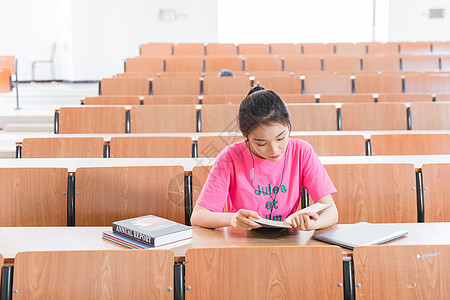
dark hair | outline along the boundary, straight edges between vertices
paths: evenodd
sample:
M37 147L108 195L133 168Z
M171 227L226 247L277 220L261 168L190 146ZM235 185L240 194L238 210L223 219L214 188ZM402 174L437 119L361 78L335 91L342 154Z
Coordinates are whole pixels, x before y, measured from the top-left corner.
M231 70L227 69L223 69L218 73L218 77L234 77L235 75Z
M263 86L257 85L249 91L246 98L241 103L239 108L238 119L239 127L244 137L247 137L252 130L261 125L270 125L278 123L286 126L290 126L290 116L287 108L283 100L272 90L265 90Z

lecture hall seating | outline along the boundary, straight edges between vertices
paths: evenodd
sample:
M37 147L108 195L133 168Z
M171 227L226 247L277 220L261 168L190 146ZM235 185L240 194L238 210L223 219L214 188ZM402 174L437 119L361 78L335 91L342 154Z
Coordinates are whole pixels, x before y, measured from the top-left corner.
M450 191L448 183L448 179L450 175L450 164L445 164L424 164L422 167L423 184L424 206L424 222L450 222L450 203L448 200L448 195Z
M144 77L124 77L122 78L105 78L100 81L99 92L100 95L150 95L150 78Z
M208 43L206 46L206 55L209 56L216 56L214 55L221 56L230 56L237 55L237 48L235 44L227 43Z
M234 77L228 76L220 77L214 76L210 76L203 79L203 95L241 95L241 99L242 101L251 88L251 82L249 78L245 76L238 76Z
M411 103L410 109L411 111L411 124L412 130L450 130L450 103L434 102L436 103Z
M306 75L304 81L304 89L303 93L310 94L325 94L348 93L346 94L352 93L352 86L351 79L349 75L320 75Z
M407 113L405 105L401 103L345 103L341 105L342 130L407 130Z
M82 100L81 99L81 104L84 105L138 105L143 104L143 100L146 96L140 96L134 95L130 96L126 95L112 95L110 96L105 96L87 97Z
M14 299L109 299L174 299L174 255L172 250L163 250L159 249L150 251L122 250L99 250L59 251L40 251L20 252L15 256L13 280Z
M184 77L169 77L153 78L152 83L152 95L200 95L200 78L197 76L188 76Z
M450 154L450 134L440 134L430 133L428 134L372 134L370 138L371 150L371 155L439 155Z
M192 157L192 139L189 137L183 137L161 136L155 137L133 136L129 136L125 137L112 137L110 141L110 158L142 158L146 157L159 158L187 158Z
M359 74L355 76L355 93L403 93L402 84L402 75L391 75L385 74L373 75Z
M366 147L365 140L363 135L324 135L295 135L291 136L291 138L304 140L310 144L311 144L318 156L362 156L366 155Z
M82 133L126 133L126 121L125 123L126 115L125 108L118 106L82 106L80 107L61 107L59 110L59 116L57 124L58 128L57 133L63 134Z
M22 147L21 154L22 158L102 158L104 155L104 141L102 137L58 137L44 138L24 138L22 142Z
M239 130L237 123L237 119L239 106L238 104L227 104L219 105L221 104L213 105L215 104L208 105L206 104L202 106L201 113L201 132L238 132Z
M141 57L128 58L125 63L125 73L147 73L154 74L164 72L164 57L145 57L139 56Z
M218 77L218 73L223 69L227 69L233 71L236 75L243 70L243 61L241 57L235 55L233 56L207 56L204 58L205 66L205 73L209 74L213 74Z
M203 71L203 56L173 56L165 59L166 66L165 68L165 72L170 73L179 73L188 75L188 73L197 74L201 74Z
M178 43L173 46L173 55L176 56L182 55L191 56L203 56L205 53L205 47L203 43Z
M369 93L359 93L357 94L324 94L319 96L319 102L322 103L373 103L374 99L373 94Z
M238 44L238 52L239 54L244 56L253 55L266 55L270 54L269 45L265 44L255 44L246 43L242 44Z
M174 44L172 43L149 43L140 46L140 56L161 56L159 57L167 56L171 56L173 53L173 48Z
M294 56L301 55L301 45L299 44L285 43L269 43L271 55L272 54L279 55L281 56L292 55Z
M293 72L297 74L303 75L313 73L322 72L322 58L319 56L302 56L286 55L283 57L284 63L284 68L285 72Z
M266 89L275 91L278 94L294 94L301 95L301 80L299 76L289 76L285 77L277 76L255 76L255 82L258 82Z
M336 109L334 105L311 105L307 104L289 105L288 103L288 109L291 116L292 131L337 131L337 114Z
M328 55L323 57L323 72L338 72L342 73L359 72L362 70L362 59L358 56L350 56Z
M245 67L245 71L250 73L255 72L267 72L282 71L282 64L281 57L274 55L264 55L266 56L261 55L247 56L244 55Z

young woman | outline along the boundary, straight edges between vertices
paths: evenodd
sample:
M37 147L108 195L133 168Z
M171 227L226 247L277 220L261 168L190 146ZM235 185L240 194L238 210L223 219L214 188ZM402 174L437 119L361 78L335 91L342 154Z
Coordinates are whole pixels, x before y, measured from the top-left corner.
M249 93L240 105L238 116L239 127L246 140L228 146L218 155L195 206L191 218L191 224L211 228L230 226L239 229L251 230L261 226L254 222L249 217L291 222L292 227L302 230L311 230L331 226L337 222L338 214L332 195L336 190L312 147L304 141L297 139L290 139L291 121L286 105L275 92L256 86ZM302 187L306 188L313 201L332 205L319 215L313 212L302 212L298 211ZM222 212L226 203L228 212Z

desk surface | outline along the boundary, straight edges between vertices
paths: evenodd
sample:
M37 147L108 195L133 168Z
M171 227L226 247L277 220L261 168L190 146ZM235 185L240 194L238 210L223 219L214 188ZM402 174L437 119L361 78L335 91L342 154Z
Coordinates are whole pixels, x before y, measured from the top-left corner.
M102 239L102 232L111 229L110 227L0 227L0 253L5 257L5 263L13 263L14 258L17 253L23 251L77 250L93 250L126 249L126 248ZM197 227L193 227L193 238L191 243L173 249L177 261L183 261L187 249L194 248L245 246L272 246L295 245L329 245L313 239L313 235L339 227L349 225L341 224L318 231L298 231L294 229L276 230L259 230L247 231L235 230L229 227L217 229L208 229ZM429 244L450 244L450 222L445 223L393 223L384 225L406 230L410 233L406 236L386 243L396 245ZM351 250L342 249L344 256L351 256Z

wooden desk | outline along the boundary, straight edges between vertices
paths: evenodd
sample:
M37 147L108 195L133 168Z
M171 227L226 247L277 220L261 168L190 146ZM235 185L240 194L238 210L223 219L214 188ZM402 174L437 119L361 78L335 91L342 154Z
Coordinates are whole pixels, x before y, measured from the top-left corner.
M103 239L101 232L112 229L108 227L0 227L0 253L4 256L6 264L12 264L17 253L23 251L71 250L93 250L128 249ZM229 227L216 229L207 229L199 227L193 227L193 238L190 244L174 248L175 260L179 262L183 261L187 248L225 247L238 246L273 246L296 245L327 245L329 244L312 239L313 235L335 228L349 225L339 224L326 229L316 231L278 230L260 230L246 231L236 230ZM450 222L445 223L393 223L384 225L409 231L407 236L385 243L396 245L429 244L450 244ZM342 249L343 256L351 256L352 250Z

